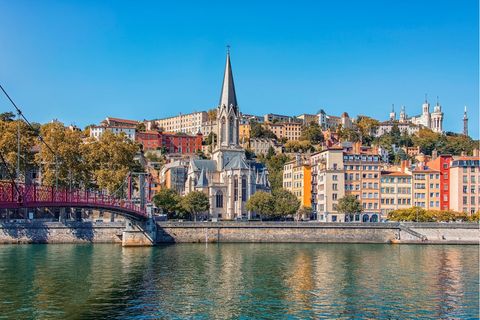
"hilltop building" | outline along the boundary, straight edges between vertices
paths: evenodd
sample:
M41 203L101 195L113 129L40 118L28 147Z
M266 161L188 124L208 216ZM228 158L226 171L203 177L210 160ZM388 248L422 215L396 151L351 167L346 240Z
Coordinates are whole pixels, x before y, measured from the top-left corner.
M227 52L225 71L219 105L217 109L217 136L212 153L212 160L191 159L189 163L185 188L185 194L194 191L201 191L208 195L210 202L209 216L213 218L226 219L240 219L250 217L252 213L247 212L245 205L247 200L258 190L270 191L267 169L261 164L246 159L245 152L239 144L239 124L240 114L234 84L229 52Z

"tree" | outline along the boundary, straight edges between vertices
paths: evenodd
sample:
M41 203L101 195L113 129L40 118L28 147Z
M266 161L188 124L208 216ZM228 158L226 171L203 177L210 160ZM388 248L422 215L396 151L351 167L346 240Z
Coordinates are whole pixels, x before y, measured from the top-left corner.
M272 190L273 191L282 188L283 184L283 167L286 162L291 160L291 158L284 154L279 154L273 156L269 159L262 155L259 155L257 159L262 163L266 165L269 175L269 180Z
M338 134L341 141L346 142L346 141L351 142L356 142L360 141L360 135L357 131L352 128L341 128L338 130Z
M272 131L264 127L259 123L253 120L251 121L250 122L250 137L253 138L265 138L276 139L277 137Z
M36 161L42 172L42 183L46 185L55 186L58 180L58 185L62 187L67 187L71 186L75 188L87 185L91 177L84 161L82 150L82 133L79 131L70 130L63 125L63 123L57 122L54 122L43 125L40 129L43 139L50 147L54 153L44 145L40 143L40 152L36 154Z
M271 194L267 192L261 191L257 191L247 200L246 207L247 210L262 215L260 216L271 217L274 215L274 200Z
M302 140L298 141L293 140L289 141L285 144L285 150L288 152L302 152L302 153L310 151L314 151L315 149L309 140Z
M161 208L171 218L180 207L181 198L175 190L171 189L163 189L154 196L152 200L157 208Z
M312 208L311 207L307 207L303 206L297 211L296 216L296 220L300 220L309 218L312 212Z
M350 221L353 221L353 214L360 213L363 209L360 203L357 198L353 195L346 195L338 200L337 211L344 214L349 216L350 217Z
M217 141L217 136L214 132L210 132L208 136L206 137L205 142L206 145L212 145L214 141Z
M13 173L16 171L17 161L17 133L20 128L20 171L24 172L34 165L34 156L33 147L36 143L34 131L23 121L19 120L11 121L0 121L0 151L4 157L7 163L9 172Z
M319 144L323 142L324 138L323 133L318 123L312 121L309 126L304 126L301 133L300 140L307 140L313 145Z
M144 122L139 122L136 126L136 131L138 132L142 132L146 131L146 127Z
M422 153L427 155L431 155L433 150L435 149L439 150L443 150L446 142L445 136L439 133L436 133L431 130L426 128L422 128L411 138L415 146L419 146Z
M5 113L0 113L0 121L8 122L13 121L14 121L15 117L15 114L12 112L3 112Z
M273 192L274 204L274 215L278 217L283 217L295 214L298 210L300 206L300 202L295 195L291 192L285 189L279 189Z
M134 159L139 147L132 141L127 138L125 134L116 135L109 131L105 131L98 140L91 138L86 144L82 145L82 149L87 167L96 185L101 189L107 190L111 193L115 192L121 187L125 180L127 175L132 169L138 165Z
M207 111L208 119L210 121L215 121L217 117L217 110L218 109L214 108L212 109L211 109Z
M370 142L375 131L378 127L379 125L379 121L370 117L361 115L360 114L357 118L356 125L359 131L362 141L362 143L366 144Z
M271 145L268 149L267 153L266 155L267 159L271 159L276 153L274 148Z
M209 210L210 206L208 196L204 193L200 191L193 191L184 196L181 201L181 205L183 209L193 217L196 222L197 216L199 213L203 213Z

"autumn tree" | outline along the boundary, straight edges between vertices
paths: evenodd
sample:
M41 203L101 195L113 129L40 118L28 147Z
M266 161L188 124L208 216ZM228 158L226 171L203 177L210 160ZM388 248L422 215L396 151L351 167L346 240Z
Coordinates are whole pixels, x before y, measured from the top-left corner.
M133 142L127 138L125 134L116 135L109 131L105 131L98 140L92 138L84 145L82 149L87 167L96 185L100 188L108 191L112 193L118 190L124 182L128 173L139 164L134 159L139 147Z
M36 161L42 172L42 183L46 185L55 186L58 179L58 185L62 187L70 186L75 187L84 186L88 184L90 176L83 158L82 149L82 133L78 131L70 130L64 126L61 122L52 122L42 126L40 130L42 136L44 140L52 150L43 144L40 144L40 152L36 154Z
M283 167L286 162L291 160L291 158L284 154L278 154L268 158L263 155L259 155L257 158L258 161L266 165L269 174L268 176L270 184L272 190L276 190L282 188L283 182Z
M7 168L10 173L14 173L16 171L17 161L17 153L18 147L17 143L18 129L20 133L20 172L23 173L34 165L34 153L33 149L37 141L35 138L35 133L24 121L9 119L9 115L4 115L3 117L6 121L0 120L0 151L7 162L8 168Z
M207 111L208 119L210 121L215 121L217 117L217 110L218 109L214 108L212 109L211 109Z
M2 112L4 113L0 113L0 121L8 122L13 121L14 121L15 117L15 114L12 112Z

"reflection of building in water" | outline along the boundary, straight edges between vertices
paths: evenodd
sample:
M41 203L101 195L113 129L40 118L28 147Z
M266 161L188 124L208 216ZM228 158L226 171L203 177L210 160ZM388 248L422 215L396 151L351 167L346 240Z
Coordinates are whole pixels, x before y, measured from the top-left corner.
M437 318L455 318L455 310L459 310L462 306L464 289L462 285L462 279L461 272L463 268L460 255L460 251L456 249L452 250L448 249L444 249L439 254L437 265L438 269L435 273L437 282L435 286L436 292L435 294L438 298L439 305L435 309L438 311Z
M315 288L312 252L309 250L298 250L298 253L294 256L290 265L289 274L286 279L286 286L290 288L291 294L286 297L287 300L291 300L302 305L303 310L312 310L312 301L313 297L312 292ZM294 307L298 310L298 305Z

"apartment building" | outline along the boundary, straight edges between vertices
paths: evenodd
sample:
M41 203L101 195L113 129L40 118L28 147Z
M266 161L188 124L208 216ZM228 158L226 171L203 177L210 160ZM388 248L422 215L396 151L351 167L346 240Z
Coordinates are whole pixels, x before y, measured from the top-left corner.
M450 207L450 168L453 157L450 155L440 155L428 162L427 165L430 168L436 170L440 172L440 210L448 210Z
M286 122L282 123L267 123L263 125L275 134L278 139L295 140L295 141L299 140L302 132L303 124L299 122Z
M239 124L239 139L240 143L243 143L249 140L250 138L251 127L250 123L245 123L247 124Z
M330 148L313 154L310 158L311 168L312 206L312 210L315 215L317 220L323 222L345 222L345 214L340 214L337 210L338 200L345 196L344 179L343 148Z
M381 174L380 185L381 207L381 218L386 219L389 212L400 209L406 209L412 206L411 200L412 188L412 177L410 173L394 170L392 171L382 171Z
M476 156L472 157L467 157L463 156L452 161L450 169L450 209L461 212L472 214L480 211L480 157Z
M362 217L362 222L375 222L379 221L380 207L380 187L381 167L382 163L379 155L371 154L357 154L345 153L343 156L343 161L345 176L345 195L354 195L362 204L364 213Z
M181 114L177 116L167 118L148 121L146 124L147 130L160 129L166 132L178 132L190 134L196 134L202 131L202 124L208 121L208 113L204 111L185 114Z
M126 127L135 128L141 122L134 120L122 119L120 118L108 117L99 124L102 126L122 127Z
M203 136L199 134L193 136L187 135L153 131L148 131L144 132L138 132L136 136L136 141L142 145L144 151L153 150L163 150L167 153L189 154L193 154L202 149L202 140Z
M310 114L302 114L298 116L295 117L300 120L301 120L304 125L308 125L312 122L318 123L318 115Z
M288 190L292 192L298 199L301 203L301 206L311 208L311 168L308 159L303 158L298 155L295 160L288 162L284 165L283 178L283 187Z
M122 134L122 133L126 135L127 138L133 141L135 141L136 137L136 131L135 127L115 126L102 125L100 126L94 126L90 128L90 137L92 137L98 139L107 131L109 131L116 135Z
M440 210L440 171L434 170L425 165L420 164L411 171L412 175L412 202L413 206L421 207L427 210Z
M288 122L292 121L293 118L291 116L275 114L270 113L264 115L264 122L268 123L281 122Z

